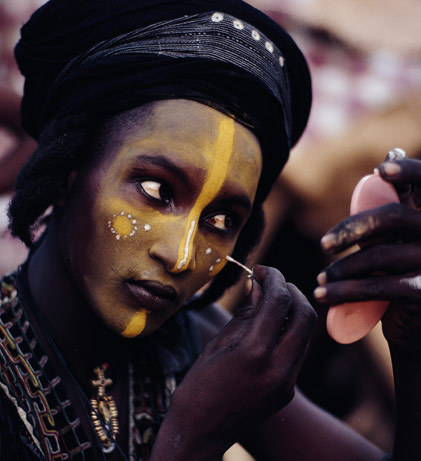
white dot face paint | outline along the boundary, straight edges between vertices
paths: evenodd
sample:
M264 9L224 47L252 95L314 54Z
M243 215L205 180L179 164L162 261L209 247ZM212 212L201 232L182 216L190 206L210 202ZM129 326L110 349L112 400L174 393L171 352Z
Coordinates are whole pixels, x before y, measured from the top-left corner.
M221 262L221 259L219 258L217 258L216 261L217 264Z
M147 232L151 230L151 226L149 224L145 224L144 227L145 232Z
M214 268L214 266L210 266L209 268L209 272L212 272Z
M416 290L421 290L421 274L420 276L416 276L411 278L405 278L400 280L400 283Z
M205 252L205 254L209 255L210 253L211 255L212 249L211 248L207 248Z

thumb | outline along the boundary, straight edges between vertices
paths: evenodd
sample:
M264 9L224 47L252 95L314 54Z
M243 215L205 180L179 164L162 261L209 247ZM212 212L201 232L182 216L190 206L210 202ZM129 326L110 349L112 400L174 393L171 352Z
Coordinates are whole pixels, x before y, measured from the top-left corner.
M243 321L252 318L257 310L260 302L262 293L261 286L255 277L247 279L245 283L245 291L247 295L239 306L234 313L234 318Z
M216 337L208 343L207 348L218 349L229 346L243 336L245 332L250 326L251 321L258 309L257 308L260 302L262 292L261 287L254 277L245 281L245 292L250 291L233 314L232 318Z
M257 306L260 300L261 294L262 294L261 287L259 283L255 277L254 276L252 277L247 277L245 284L245 289L246 297L244 303L246 305L250 305Z

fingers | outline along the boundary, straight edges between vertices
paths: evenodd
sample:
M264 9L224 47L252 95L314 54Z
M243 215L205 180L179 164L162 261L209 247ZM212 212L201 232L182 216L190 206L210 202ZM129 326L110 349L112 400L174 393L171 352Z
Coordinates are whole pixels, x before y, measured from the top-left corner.
M286 352L292 357L304 359L303 353L310 339L312 331L317 321L317 314L305 296L297 287L288 282L287 286L292 297L292 301L284 331L280 337L278 343L278 347L275 356L279 361Z
M386 180L394 184L412 184L421 186L421 160L405 158L406 159L398 160L391 162L383 162L379 167L380 175Z
M256 308L256 313L252 323L248 332L248 337L255 345L272 349L277 342L292 302L293 300L283 276L277 269L258 266L254 270L255 278L260 281L262 293L259 304Z
M308 336L308 330L312 325L316 315L310 304L302 293L292 285L286 283L284 278L278 270L262 266L255 266L254 271L255 278L252 290L245 303L234 315L232 320L225 330L231 337L242 338L246 341L257 351L264 352L272 352L279 341L280 335L290 331L299 331L299 336ZM289 310L294 306L292 315ZM287 321L288 327L284 329ZM302 327L305 322L306 328Z
M322 247L327 251L334 253L345 249L357 243L372 243L373 239L377 241L410 240L419 235L421 228L421 215L418 210L421 206L421 161L414 159L404 159L385 162L379 166L379 172L382 178L393 184L400 195L401 204L391 204L363 212L346 219L330 231L322 240Z
M249 328L249 324L256 314L256 309L259 304L261 293L261 288L257 280L253 280L251 290L248 294L240 307L236 309L232 318L221 331L220 333L213 338L213 340L208 343L208 349L217 349L226 348L231 349L235 348L247 333Z
M421 207L421 161L413 159L402 159L404 160L388 161L382 163L379 167L379 173L385 180L393 184L398 193L401 203L410 207L420 209Z
M415 270L420 267L421 259L421 243L400 244L378 245L365 248L360 250L334 262L330 265L319 275L318 279L319 283L323 285L328 282L332 282L345 279L356 278L360 278L379 271L390 273L403 273Z
M235 312L233 318L234 322L238 320L243 321L251 318L255 315L256 307L260 304L260 300L262 293L261 285L256 278L252 278L247 280L247 282L251 282L251 289L245 298L242 304Z
M384 206L363 212L349 217L344 220L337 226L330 230L322 239L321 243L324 250L333 253L341 251L355 244L359 244L372 241L378 241L409 240L418 237L421 233L421 214L417 211L409 207L398 204L389 204Z
M387 276L375 276L363 279L346 280L328 283L322 287L318 287L314 293L319 302L325 303L331 305L335 305L347 302L373 300L385 300L398 301L406 303L421 303L421 273L417 271L399 275Z
M220 346L227 346L232 348L234 343L238 343L244 336L249 336L251 327L262 304L262 296L263 290L267 290L271 280L276 277L280 284L286 284L280 272L272 268L261 266L257 266L253 268L254 277L252 280L252 287L250 292L246 297L241 306L235 312L232 319L215 339L215 345ZM265 282L266 276L269 279ZM265 288L261 287L265 284ZM265 297L267 300L268 294Z

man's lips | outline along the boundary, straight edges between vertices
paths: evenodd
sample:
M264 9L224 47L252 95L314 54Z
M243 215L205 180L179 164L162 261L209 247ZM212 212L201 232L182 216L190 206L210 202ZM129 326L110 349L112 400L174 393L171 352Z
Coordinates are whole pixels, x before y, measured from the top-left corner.
M124 281L128 291L144 309L153 311L167 309L174 309L177 303L178 295L174 288L155 281L143 281L131 279Z

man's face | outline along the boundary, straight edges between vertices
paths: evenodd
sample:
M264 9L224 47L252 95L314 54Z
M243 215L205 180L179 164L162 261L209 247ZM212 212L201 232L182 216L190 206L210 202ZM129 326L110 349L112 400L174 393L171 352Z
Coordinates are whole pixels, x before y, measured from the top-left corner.
M74 279L98 317L112 330L125 337L152 333L172 315L196 292L220 272L226 263L225 256L232 253L239 233L249 216L256 191L261 170L261 150L257 140L250 130L218 111L196 102L185 100L167 100L154 103L150 106L146 121L139 118L140 109L132 110L124 125L107 136L96 158L78 174L60 219L60 251Z

